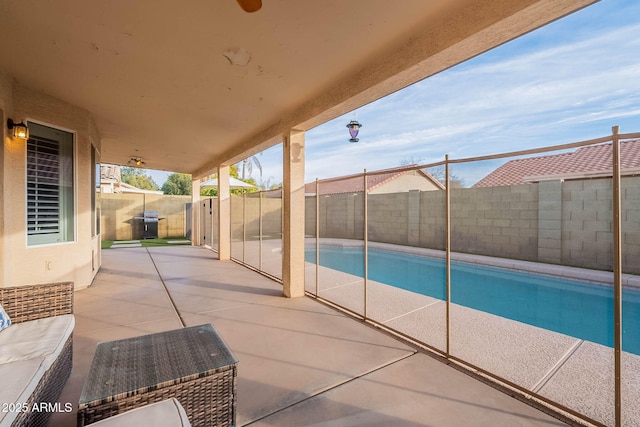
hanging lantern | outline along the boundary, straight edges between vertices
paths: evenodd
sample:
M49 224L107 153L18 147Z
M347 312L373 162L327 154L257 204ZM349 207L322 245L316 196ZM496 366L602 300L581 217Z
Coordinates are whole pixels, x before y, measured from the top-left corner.
M350 130L349 131L351 138L348 142L354 143L360 141L357 137L359 130L359 128L363 126L356 120L352 120L346 127Z

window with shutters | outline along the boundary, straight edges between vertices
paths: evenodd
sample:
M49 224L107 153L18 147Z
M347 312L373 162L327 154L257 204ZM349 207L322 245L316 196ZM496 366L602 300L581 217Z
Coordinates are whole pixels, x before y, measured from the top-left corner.
M26 183L27 187L27 242L29 246L74 241L74 183L73 134L41 125L29 123L30 135L27 145Z

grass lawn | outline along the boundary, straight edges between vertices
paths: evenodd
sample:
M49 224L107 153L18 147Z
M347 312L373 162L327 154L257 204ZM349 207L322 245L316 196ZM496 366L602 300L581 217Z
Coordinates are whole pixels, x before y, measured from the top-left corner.
M140 242L143 247L170 246L187 245L191 244L186 237L168 237L170 238L146 239L139 239ZM110 249L113 243L116 243L120 241L102 240L101 245L102 249ZM168 243L168 241L177 241L175 240L187 241L183 243Z

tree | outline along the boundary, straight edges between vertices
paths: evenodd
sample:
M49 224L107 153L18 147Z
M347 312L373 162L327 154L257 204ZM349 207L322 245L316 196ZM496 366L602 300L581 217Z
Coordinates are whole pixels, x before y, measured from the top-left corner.
M260 162L256 156L250 156L250 157L242 161L242 175L241 179L246 182L245 170L251 178L254 164L259 170L261 180L262 178L262 166Z
M231 177L238 178L239 180L239 168L237 164L232 164L234 165L230 165L229 169L230 169L229 173ZM217 174L214 174L213 177L217 177Z
M428 172L437 179L443 184L446 184L446 169L444 165L442 165L432 169ZM450 172L449 179L450 184L451 188L465 188L465 180L457 175Z
M429 169L428 172L435 178L443 184L446 184L446 168L442 165L437 167ZM452 173L450 173L449 179L451 188L465 188L465 183L464 179ZM424 162L424 158L411 156L410 157L401 161L400 164L402 166L410 166L419 165Z
M271 176L265 180L261 181L260 188L263 190L270 190L277 189L282 187L282 182L278 183L274 183L274 178L275 177Z
M230 166L229 174L231 178L232 177L248 183L252 185L256 186L256 188L244 189L231 189L230 192L232 194L237 194L250 193L259 191L259 188L257 188L257 184L253 178L243 179L239 177L239 166L235 164ZM218 191L217 186L213 188L201 188L200 193L201 196L210 197L218 197ZM216 178L217 174L210 175L210 179Z
M218 193L217 188L201 188L200 191L200 195L206 197L217 197Z
M424 158L422 157L410 155L409 157L404 159L400 161L400 166L410 166L419 165L423 163L424 162Z
M145 173L145 170L131 167L120 167L121 181L128 184L140 189L147 190L152 190L156 191L160 189L158 186L153 179L153 178Z
M177 173L173 173L167 177L166 182L162 185L162 190L165 195L191 195L192 185L192 179L190 174Z

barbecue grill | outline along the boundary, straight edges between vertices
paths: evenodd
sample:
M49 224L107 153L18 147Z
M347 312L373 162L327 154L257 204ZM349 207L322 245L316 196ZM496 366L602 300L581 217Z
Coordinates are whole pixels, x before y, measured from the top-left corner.
M141 217L135 217L135 219L143 221L144 228L143 235L143 239L154 239L158 238L158 221L164 219L159 216L157 211L144 211L143 216Z

